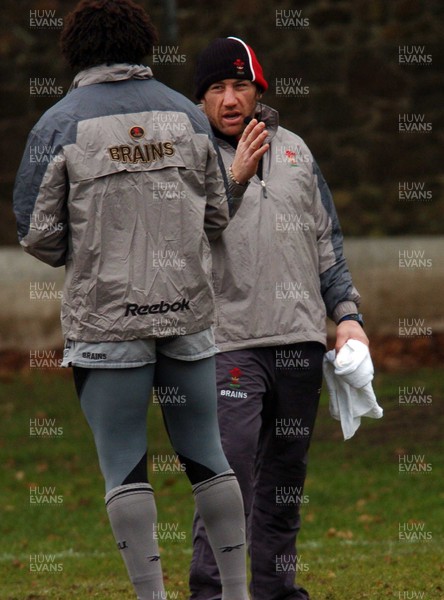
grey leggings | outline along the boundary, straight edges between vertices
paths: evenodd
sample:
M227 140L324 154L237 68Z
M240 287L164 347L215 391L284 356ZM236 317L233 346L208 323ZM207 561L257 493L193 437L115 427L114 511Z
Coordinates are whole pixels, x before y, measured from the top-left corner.
M217 400L215 378L215 357L194 361L180 361L157 353L157 363L135 368L113 369L89 369L74 367L74 378L82 409L93 433L101 470L105 479L106 491L123 484L148 482L147 469L147 413L150 395L154 385L162 390L170 391L175 398L180 397L180 405L160 401L164 420L171 443L181 462L191 483L199 483L230 469L222 449L217 419Z

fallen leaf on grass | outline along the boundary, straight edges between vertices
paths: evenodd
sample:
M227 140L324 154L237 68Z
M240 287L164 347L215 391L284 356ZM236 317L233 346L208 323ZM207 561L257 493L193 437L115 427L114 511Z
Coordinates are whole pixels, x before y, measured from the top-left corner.
M405 448L399 448L399 447L394 450L394 455L396 456L400 456L406 454L407 452Z
M14 559L12 562L12 565L16 568L23 569L25 566L23 562L18 559Z
M343 531L337 530L334 528L330 528L327 532L327 537L335 537L341 539L352 539L353 537L353 532L349 530Z
M365 523L372 523L381 522L382 518L377 515L363 514L357 518L358 522Z

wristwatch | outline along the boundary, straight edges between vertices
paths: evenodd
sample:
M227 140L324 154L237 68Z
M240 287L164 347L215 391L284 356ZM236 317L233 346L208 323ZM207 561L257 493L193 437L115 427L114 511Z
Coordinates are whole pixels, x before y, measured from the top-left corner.
M364 322L362 314L361 313L355 314L349 314L344 316L339 320L338 325L342 322L345 321L349 320L358 322L361 326L363 329L364 327Z

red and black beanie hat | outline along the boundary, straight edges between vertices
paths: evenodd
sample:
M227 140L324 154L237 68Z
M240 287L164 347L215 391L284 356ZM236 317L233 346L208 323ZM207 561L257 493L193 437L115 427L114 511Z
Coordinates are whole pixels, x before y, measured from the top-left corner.
M199 101L202 98L209 86L216 82L226 79L241 79L250 80L255 83L263 93L267 90L268 84L264 77L261 65L260 65L252 48L238 38L232 37L226 38L217 38L202 52L198 58L195 76L196 96Z

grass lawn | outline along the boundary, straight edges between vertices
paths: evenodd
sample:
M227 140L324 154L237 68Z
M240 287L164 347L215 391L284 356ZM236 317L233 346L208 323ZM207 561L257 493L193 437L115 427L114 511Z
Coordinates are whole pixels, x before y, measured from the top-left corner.
M299 582L310 590L313 600L345 600L397 598L444 599L444 494L442 460L444 417L444 370L422 371L401 374L379 374L374 385L385 414L381 421L365 420L353 439L343 443L339 423L330 419L324 394L311 451L311 459L305 493L309 498L303 509L303 527L299 540ZM135 598L112 536L103 503L103 487L91 435L77 402L69 373L32 371L0 381L1 517L0 600L79 599L123 600ZM158 405L150 407L148 431L151 454L170 465L167 472L151 471L150 479L156 491L160 523L176 531L178 539L160 541L168 598L187 599L187 574L191 551L192 496L186 477L169 463L172 452L164 432ZM425 401L421 404L400 404L400 387L416 388ZM399 455L410 464L420 472L400 472Z

